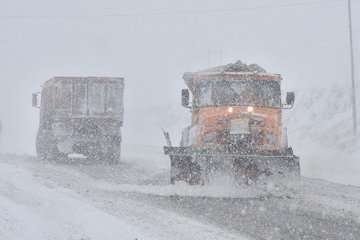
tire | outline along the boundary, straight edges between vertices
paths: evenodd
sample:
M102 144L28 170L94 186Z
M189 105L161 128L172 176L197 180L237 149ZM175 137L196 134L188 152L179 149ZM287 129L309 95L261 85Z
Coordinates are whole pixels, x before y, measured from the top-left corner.
M104 155L105 158L104 161L111 165L115 165L119 163L120 159L121 151L121 136L116 136L108 140L108 149L107 147L106 152Z
M239 157L241 158L236 158L233 162L233 166L234 174L236 181L240 184L244 183L248 185L252 182L256 182L260 174L260 171L255 163L248 159Z
M172 172L176 173L174 175L170 176L170 184L174 184L178 181L184 181L187 183L191 185L198 185L202 183L201 174L201 168L199 164L195 162L192 162L192 157L190 156L171 156L171 172Z
M119 163L120 155L120 151L111 151L105 154L105 160L108 164L113 165L115 165Z
M47 133L43 133L39 132L36 141L36 150L38 158L43 161L57 161L64 160L64 156L59 151L57 147L57 144L54 138L51 134Z

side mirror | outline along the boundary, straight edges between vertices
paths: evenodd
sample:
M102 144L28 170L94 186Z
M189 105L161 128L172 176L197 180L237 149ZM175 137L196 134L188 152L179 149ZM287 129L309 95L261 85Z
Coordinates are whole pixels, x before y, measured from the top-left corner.
M40 107L38 101L38 99L39 93L33 93L32 96L32 106L38 108Z
M182 89L181 94L182 106L185 107L189 107L190 97L189 90L187 89Z
M293 92L287 92L286 99L286 104L291 106L294 105L295 99L295 93Z

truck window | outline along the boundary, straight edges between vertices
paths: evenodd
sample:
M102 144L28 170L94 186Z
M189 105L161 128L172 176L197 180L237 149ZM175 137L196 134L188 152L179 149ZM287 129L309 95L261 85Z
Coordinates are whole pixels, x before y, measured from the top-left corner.
M74 91L73 96L73 114L86 114L87 110L87 95L86 90L87 92L87 86L86 82L74 82L74 88L73 86Z
M108 85L107 83L106 94L107 92L106 97L107 97L106 102L106 112L111 113L121 113L122 111L122 98L121 96L122 92L121 85L117 83L109 83Z
M51 106L51 99L54 95L54 108L57 112L62 113L78 115L85 115L89 113L91 115L116 114L121 114L123 109L122 100L122 84L117 82L94 81L94 82L85 79L81 80L62 82L63 83L51 87L54 93L50 93L48 89L44 90L43 96L46 100L43 106L48 110Z
M89 83L88 88L88 109L90 114L99 115L99 114L103 114L105 111L105 84L100 82L92 82L94 83Z
M57 110L64 111L71 111L71 104L72 88L72 84L70 83L65 82L55 87L55 105Z

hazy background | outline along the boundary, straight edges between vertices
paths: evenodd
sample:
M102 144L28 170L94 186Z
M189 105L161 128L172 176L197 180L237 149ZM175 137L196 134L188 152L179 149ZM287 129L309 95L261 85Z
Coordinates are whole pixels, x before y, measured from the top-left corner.
M124 142L129 143L152 145L160 145L164 143L159 127L170 127L175 116L178 125L186 125L186 117L178 117L172 112L178 112L180 116L185 116L186 112L180 105L180 89L184 87L182 76L183 72L197 70L215 65L228 63L240 59L248 63L256 62L271 72L280 73L284 76L283 88L304 91L309 88L327 87L334 84L350 88L347 16L346 0L256 0L195 1L151 0L144 1L134 0L123 1L107 0L98 1L82 0L64 0L60 1L38 0L27 1L11 0L0 0L0 118L3 123L0 148L0 152L34 153L34 144L38 123L38 110L31 107L31 93L39 90L42 83L54 75L107 76L123 76L126 80ZM356 75L358 80L360 25L360 1L353 0L354 36Z

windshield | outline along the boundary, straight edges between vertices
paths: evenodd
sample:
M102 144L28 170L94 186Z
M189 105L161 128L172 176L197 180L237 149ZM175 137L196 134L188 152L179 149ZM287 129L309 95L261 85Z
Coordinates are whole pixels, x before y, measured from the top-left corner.
M55 107L57 111L69 112L70 110L73 114L78 115L87 114L92 115L115 114L121 114L122 110L122 87L121 83L113 82L88 82L84 80L84 81L65 82L60 85L62 87L55 87L55 93Z
M281 107L281 96L280 81L262 80L251 81L247 80L242 81L240 80L227 81L223 80L211 80L209 81L200 81L196 86L193 93L194 97L193 103L195 107L213 106L234 105L244 106L252 105L250 106L273 107Z

